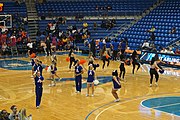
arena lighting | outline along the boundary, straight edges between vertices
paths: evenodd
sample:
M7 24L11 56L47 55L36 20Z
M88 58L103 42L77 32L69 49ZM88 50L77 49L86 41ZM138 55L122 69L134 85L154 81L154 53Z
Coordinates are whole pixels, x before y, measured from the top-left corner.
M4 10L3 9L4 4L2 3L0 3L0 12Z

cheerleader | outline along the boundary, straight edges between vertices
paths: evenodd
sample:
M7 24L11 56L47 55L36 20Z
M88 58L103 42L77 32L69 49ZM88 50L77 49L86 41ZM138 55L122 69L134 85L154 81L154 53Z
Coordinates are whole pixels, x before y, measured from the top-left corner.
M77 62L77 60L75 60L75 56L73 52L73 49L71 49L68 56L70 57L70 61L69 68L70 70L72 66L72 63L74 67L75 66ZM74 65L73 63L74 62Z
M136 72L138 71L140 67L140 63L138 62L139 60L136 50L134 50L131 56L132 60L133 67L132 72L133 75L134 73L134 72L136 65L138 66Z
M92 95L91 95L93 98L94 94L94 82L93 82L95 79L95 71L93 69L93 65L91 64L90 63L88 73L87 86L87 92L86 96L89 96L89 90L91 85L92 89Z
M60 81L61 78L56 74L57 70L56 64L53 60L52 62L52 65L50 66L51 68L51 77L50 77L52 80L49 85L51 87L52 86L56 86L56 82L55 77L56 75Z
M107 68L109 66L110 62L109 58L105 57L110 55L107 54L106 47L107 46L104 46L103 50L102 54L103 52L102 61L103 59L103 64L102 69L104 69L106 60L108 63L107 64Z
M38 65L39 62L37 58L32 59L32 62L31 62L33 66L32 67L32 75L34 75L38 68L39 64Z
M77 63L75 67L75 74L74 72L75 78L76 92L76 93L80 93L81 92L82 82L82 81L83 67L79 64L79 60L77 60Z
M117 93L116 93L118 89L122 88L121 87L120 80L119 82L118 74L117 70L114 70L112 73L112 83L113 81L112 95L114 96L115 100L114 102L119 102L120 100Z
M34 73L36 74L32 75L34 76L35 86L36 100L36 108L39 109L41 101L41 99L43 91L43 87L44 77L40 75L40 72L38 71Z
M124 80L124 76L125 76L125 58L123 54L120 55L120 67L119 68L120 68L120 75L119 76L120 79L121 79L121 75L122 75L122 80ZM123 74L123 75L122 74Z
M94 57L93 59L92 53L90 53L88 59L89 63L88 61L88 65L92 64L92 65L94 69L95 71L98 66L99 68L99 64L94 64Z
M153 77L153 75L155 75L155 79L156 79L155 85L158 86L158 82L157 84L159 77L158 70L163 70L157 65L160 61L160 60L154 57L153 57L150 64L150 87L152 87Z

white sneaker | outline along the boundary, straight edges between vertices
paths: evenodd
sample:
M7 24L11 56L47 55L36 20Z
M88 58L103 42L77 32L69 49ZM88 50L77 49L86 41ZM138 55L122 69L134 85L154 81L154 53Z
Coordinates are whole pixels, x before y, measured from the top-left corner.
M93 97L94 97L94 94L90 95Z
M159 85L157 84L159 83L155 82L156 87Z
M90 94L86 94L86 97L90 96L88 95Z
M149 87L152 87L152 84L150 84Z
M52 87L52 84L47 85L50 87Z
M36 106L36 109L39 109L39 106Z
M119 98L114 101L115 102L119 102L121 100Z

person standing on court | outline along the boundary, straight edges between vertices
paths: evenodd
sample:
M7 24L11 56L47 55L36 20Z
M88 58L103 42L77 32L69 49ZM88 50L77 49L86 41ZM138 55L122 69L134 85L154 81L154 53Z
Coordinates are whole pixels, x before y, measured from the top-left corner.
M94 68L93 69L93 64L91 64L90 63L88 72L87 85L87 92L86 96L88 97L89 95L89 89L91 85L92 89L92 95L91 95L93 98L94 94L94 85L95 75L95 71L93 70Z
M131 56L133 66L132 73L133 75L134 73L134 72L136 65L138 66L136 72L139 70L140 66L138 55L136 50L134 50Z
M96 56L96 44L94 39L92 39L92 40L89 44L90 52L92 52L94 59Z
M119 79L117 70L114 70L112 73L112 79L113 85L112 92L111 92L115 99L114 103L115 102L119 102L120 100L117 93L116 93L119 88L120 90L121 86Z
M49 54L52 55L51 48L51 41L52 41L49 35L46 37L46 42L45 40L46 46L47 56L49 56Z
M43 89L43 85L44 77L42 76L41 75L40 71L36 71L38 72L34 73L35 87L36 101L36 108L39 109L41 101Z
M82 80L83 68L80 64L78 59L76 66L75 67L75 74L74 72L75 76L75 81L76 89L76 93L80 93L81 92L82 82Z
M156 79L155 85L158 86L158 81L159 77L158 70L162 70L158 65L159 61L160 62L159 58L153 57L150 64L151 65L150 68L150 72L149 70L150 74L150 87L152 87L153 77L153 75L155 75L155 79Z
M115 40L112 44L113 54L113 60L117 61L115 60L117 60L117 56L119 45L119 43L116 38Z

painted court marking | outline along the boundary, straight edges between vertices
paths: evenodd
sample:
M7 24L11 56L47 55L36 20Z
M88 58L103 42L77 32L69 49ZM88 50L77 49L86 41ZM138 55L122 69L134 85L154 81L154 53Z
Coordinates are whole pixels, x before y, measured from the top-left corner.
M126 101L121 102L120 100L120 102L115 104L115 105L110 106L104 109L96 115L95 119L93 120L97 120L98 118L101 114L109 109L110 109L114 107L122 104L125 103L132 101L134 101L144 98L152 96L155 96L155 95L147 95L145 96L138 96L138 97L123 99ZM106 104L105 104L93 110L89 113L88 114L85 118L85 120L89 120L88 119L90 116L91 115L96 111L100 109L101 108L105 107L114 103L115 102L111 102ZM156 94L157 97L157 95L164 95L173 94L171 93L162 93L160 94ZM163 111L159 111L162 112L172 115L173 114L165 112ZM180 92L173 92L176 93L180 93ZM144 108L149 108L147 107L146 107Z
M149 109L153 109L158 111L163 112L167 114L173 115L179 117L180 117L180 115L176 113L178 112L179 114L180 110L180 100L179 102L180 97L178 96L171 96L169 97L162 97L156 98L146 99L142 101L140 102L142 103L140 103L142 107ZM160 101L162 102L160 103L163 103L167 102L167 99L168 99L168 102L171 102L169 103L167 103L162 105L154 105L153 107L149 106L148 107L148 103L149 101L152 106L153 104L154 103ZM172 106L175 110L174 111L170 110L169 112L169 110ZM145 102L147 102L146 104L145 106ZM159 99L161 100L158 100ZM164 102L163 101L164 99ZM176 101L173 101L174 100Z

